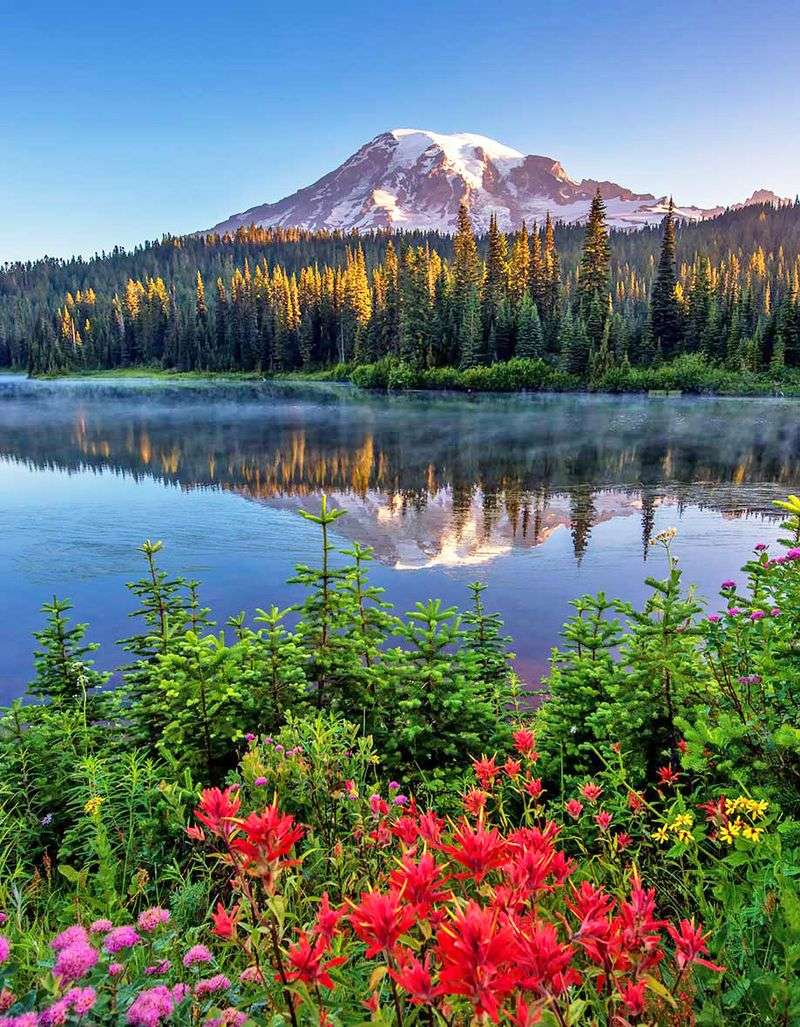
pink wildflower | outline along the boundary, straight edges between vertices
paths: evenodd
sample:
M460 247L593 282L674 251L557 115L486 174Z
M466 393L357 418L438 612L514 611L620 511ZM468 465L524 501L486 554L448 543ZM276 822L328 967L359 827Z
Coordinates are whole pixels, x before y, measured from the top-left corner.
M70 1010L69 1004L64 997L43 1010L38 1021L45 1027L59 1027L67 1022Z
M53 970L54 975L63 982L74 981L84 976L98 962L98 953L88 942L78 941L59 951Z
M97 995L95 989L90 987L76 987L69 990L64 997L67 1002L71 1005L73 1011L78 1017L82 1017L88 1013L93 1007L97 999Z
M117 977L123 974L125 969L122 963L114 962L109 964L108 968L108 972L109 976L113 977Z
M251 965L241 972L239 980L244 983L259 984L263 983L264 980L262 972L255 966Z
M139 929L147 933L151 933L159 926L168 922L170 918L170 912L160 907L151 907L140 914L137 921L137 925Z
M8 960L11 948L11 944L6 937L0 935L0 963L4 963Z
M253 784L257 787L262 787L266 786L267 782L267 778L263 775L255 778Z
M204 979L197 982L194 989L196 997L201 997L221 991L228 990L231 986L231 982L224 974L216 974L210 978Z
M89 929L91 933L106 933L114 928L111 920L104 918L95 920L91 923Z
M248 1018L247 1014L238 1010L234 1007L228 1007L222 1010L220 1016L211 1018L205 1021L205 1027L242 1027L246 1022Z
M88 934L83 926L77 924L68 928L55 937L51 942L51 946L56 952L77 942L88 942Z
M104 949L110 954L115 954L123 949L133 947L141 940L140 936L134 928L128 924L114 929L107 934L103 944Z
M175 1000L172 993L166 985L159 985L154 988L143 990L136 996L127 1013L127 1022L135 1027L156 1027L171 1015L175 1004Z
M185 954L183 958L183 965L188 968L198 963L206 963L211 961L213 957L211 951L204 945L198 944L191 947Z

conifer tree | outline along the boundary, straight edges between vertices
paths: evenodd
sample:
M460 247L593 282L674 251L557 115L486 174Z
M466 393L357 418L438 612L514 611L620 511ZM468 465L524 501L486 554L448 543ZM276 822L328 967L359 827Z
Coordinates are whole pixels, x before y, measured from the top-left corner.
M542 356L543 347L542 328L537 308L531 297L530 292L526 289L520 302L517 316L516 345L515 355L522 358L534 358Z
M459 338L461 358L460 365L463 370L473 367L483 362L482 342L483 334L480 312L480 305L477 287L473 285L468 295L460 323Z
M650 311L651 330L664 356L668 358L675 354L679 349L683 333L682 314L676 295L677 280L676 263L676 231L673 200L670 198L668 210L663 222L663 237L658 266L651 294Z
M589 322L593 306L595 310L606 311L610 286L610 252L607 228L605 222L605 205L598 187L592 202L586 227L581 258L578 270L577 291L577 310L585 321ZM601 334L605 322L603 317L596 327ZM600 342L597 330L591 340L596 344Z

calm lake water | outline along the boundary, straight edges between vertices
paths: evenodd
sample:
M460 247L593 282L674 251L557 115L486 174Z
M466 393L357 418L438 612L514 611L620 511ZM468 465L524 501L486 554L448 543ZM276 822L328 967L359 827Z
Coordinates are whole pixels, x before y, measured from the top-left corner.
M30 382L18 376L0 376L0 699L20 695L32 672L33 631L41 625L40 604L55 594L73 600L77 618L91 623L89 637L104 644L97 664L110 667L119 658L112 644L130 631L131 598L123 585L143 572L137 547L146 537L165 540L165 568L203 581L203 598L220 623L238 610L297 602L300 589L284 584L295 563L318 558L317 530L298 515L299 508L316 510L323 490L349 514L336 525L342 547L354 538L375 547L373 579L399 608L436 595L452 605L466 602L468 582L479 579L489 583L488 602L503 614L527 681L541 673L574 596L602 589L635 600L644 597L643 576L663 571L662 557L645 540L665 527L677 526L676 553L706 596L715 597L719 582L734 573L757 541L772 542L778 529L769 504L800 483L800 421L796 402L776 400L563 396L481 397L365 394L344 386L148 382L143 380Z

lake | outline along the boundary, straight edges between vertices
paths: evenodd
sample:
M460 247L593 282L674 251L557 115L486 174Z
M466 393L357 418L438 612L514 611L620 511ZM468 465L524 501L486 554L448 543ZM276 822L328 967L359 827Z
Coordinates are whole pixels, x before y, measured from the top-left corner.
M143 572L137 548L146 537L165 541L164 567L203 582L202 597L220 623L239 611L297 602L300 589L285 583L296 563L318 559L317 529L297 515L299 509L316 510L323 491L349 514L337 523L336 541L343 547L354 538L375 548L372 579L400 609L432 596L462 606L471 580L488 583L487 604L502 613L526 681L542 673L574 596L599 590L639 601L646 593L643 577L664 571L663 556L646 541L665 527L677 526L676 551L689 576L713 602L720 581L733 575L757 541L774 542L779 527L770 505L800 483L800 420L796 401L689 397L374 395L338 385L192 382L136 379L32 381L6 374L0 382L0 699L20 695L32 673L33 632L43 624L39 606L54 595L72 599L77 619L90 622L89 638L103 644L97 663L108 668L120 659L113 642L129 633L132 599L123 585Z

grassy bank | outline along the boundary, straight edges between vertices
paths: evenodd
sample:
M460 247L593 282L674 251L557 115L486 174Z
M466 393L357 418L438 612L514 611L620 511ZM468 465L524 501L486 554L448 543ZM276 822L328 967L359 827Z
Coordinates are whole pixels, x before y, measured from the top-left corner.
M163 380L252 382L265 380L307 382L349 382L363 389L399 391L410 390L510 393L523 391L628 393L677 392L699 395L760 396L800 397L800 370L785 370L779 375L766 371L757 374L734 371L709 362L699 355L687 355L652 368L620 367L591 380L583 380L539 359L520 358L462 370L448 367L424 369L415 368L399 359L389 357L374 363L357 365L342 363L323 369L270 374L251 372L180 371L149 366L70 373L69 378L115 379L153 378Z

